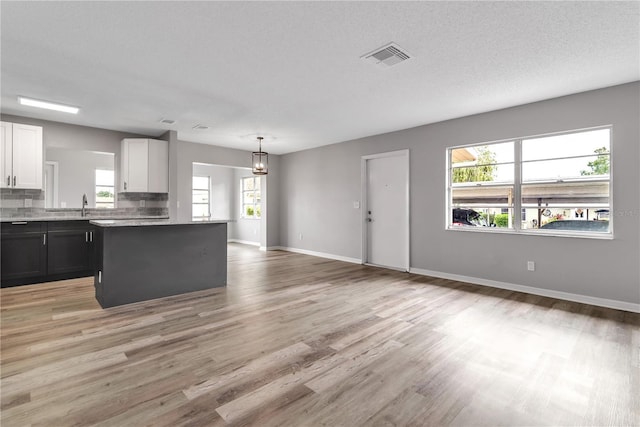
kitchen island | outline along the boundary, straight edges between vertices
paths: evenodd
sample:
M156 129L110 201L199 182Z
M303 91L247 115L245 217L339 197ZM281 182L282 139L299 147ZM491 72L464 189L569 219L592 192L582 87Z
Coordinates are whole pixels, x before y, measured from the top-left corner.
M96 263L94 281L96 298L103 308L218 287L226 286L227 276L227 220L180 221L170 220L96 220L91 222L96 228Z

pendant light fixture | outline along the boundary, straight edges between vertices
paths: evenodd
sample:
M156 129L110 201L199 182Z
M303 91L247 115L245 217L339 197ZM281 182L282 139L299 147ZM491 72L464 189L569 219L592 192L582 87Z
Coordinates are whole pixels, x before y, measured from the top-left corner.
M252 173L255 175L268 175L268 153L262 151L261 146L262 141L264 138L260 136L257 137L259 144L259 150L256 152L252 152Z

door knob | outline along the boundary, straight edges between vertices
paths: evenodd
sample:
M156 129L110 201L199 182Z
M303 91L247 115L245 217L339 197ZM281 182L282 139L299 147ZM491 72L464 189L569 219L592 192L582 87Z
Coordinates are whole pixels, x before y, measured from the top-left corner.
M372 222L372 219L371 218L367 218L368 223L369 222Z

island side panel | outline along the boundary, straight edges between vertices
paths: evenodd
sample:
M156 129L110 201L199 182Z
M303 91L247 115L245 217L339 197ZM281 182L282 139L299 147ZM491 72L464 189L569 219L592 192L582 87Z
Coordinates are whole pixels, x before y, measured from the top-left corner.
M96 296L103 308L212 288L226 286L227 276L227 223L220 224L170 225L128 227L105 227L101 229L101 282L96 288Z

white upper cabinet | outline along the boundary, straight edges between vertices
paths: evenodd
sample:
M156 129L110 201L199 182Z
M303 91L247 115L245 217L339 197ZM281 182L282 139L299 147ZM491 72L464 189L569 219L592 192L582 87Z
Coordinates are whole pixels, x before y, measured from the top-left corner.
M131 138L122 139L121 154L121 181L120 192L133 192L168 193L168 142L160 140Z
M0 173L1 180L0 186L4 188L33 189L43 189L43 127L30 125L1 122Z

